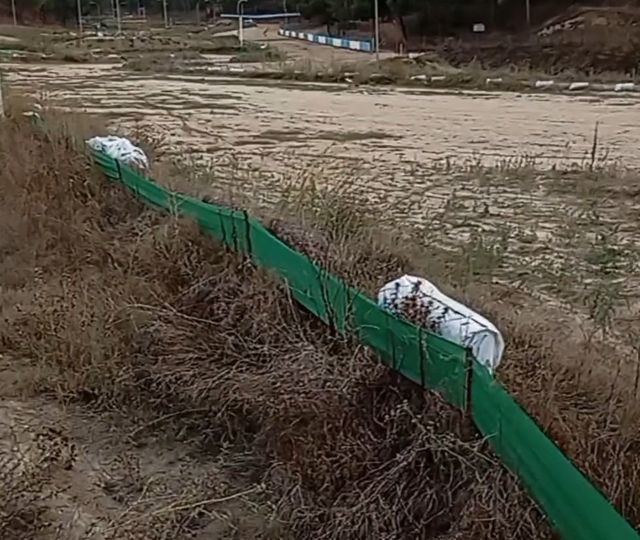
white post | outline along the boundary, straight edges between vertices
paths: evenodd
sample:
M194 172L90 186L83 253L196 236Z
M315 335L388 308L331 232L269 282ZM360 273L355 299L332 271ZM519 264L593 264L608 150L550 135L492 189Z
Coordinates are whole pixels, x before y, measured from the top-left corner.
M168 12L167 5L167 0L163 0L163 12L164 22L165 28L169 28Z
M380 59L379 50L380 35L379 20L379 0L374 0L374 12L375 24L374 22L375 30L375 46L376 60L378 63Z
M526 13L526 17L527 25L530 26L531 22L531 13L530 0L525 0Z
M17 13L16 9L15 0L12 0L11 5L12 9L13 21L14 26L17 26Z

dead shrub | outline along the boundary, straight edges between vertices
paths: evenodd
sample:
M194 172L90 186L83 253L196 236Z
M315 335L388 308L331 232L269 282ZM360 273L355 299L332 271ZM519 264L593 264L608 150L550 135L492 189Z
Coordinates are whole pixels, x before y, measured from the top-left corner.
M91 169L78 138L51 117L43 130L21 117L11 117L0 125L0 156L10 164L0 172L0 214L12 225L11 234L2 238L3 266L23 279L1 274L0 287L12 293L2 296L0 342L3 352L20 362L39 365L24 391L85 407L100 415L118 409L142 421L130 437L132 446L147 431L187 444L200 456L223 455L225 466L239 477L249 477L256 487L247 491L273 507L273 518L255 536L313 538L552 538L546 522L511 474L505 471L462 415L434 395L396 377L356 341L338 336L294 304L280 284L204 236L190 223L144 210L125 191L97 176ZM200 496L153 511L134 511L106 529L115 538L183 536L207 529L223 489L202 486ZM394 257L382 256L383 264L399 264Z

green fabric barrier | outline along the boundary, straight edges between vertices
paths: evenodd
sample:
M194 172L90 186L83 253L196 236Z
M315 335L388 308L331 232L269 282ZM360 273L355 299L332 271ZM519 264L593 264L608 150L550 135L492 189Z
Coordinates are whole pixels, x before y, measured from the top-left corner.
M113 159L97 153L99 167L119 170L120 180L146 202L157 207L194 218L204 230L237 251L248 254L257 265L274 271L287 283L293 297L315 315L341 332L352 332L359 336L362 342L372 347L386 363L414 382L442 394L448 402L462 409L467 408L469 358L464 348L402 320L379 307L376 303L317 265L312 260L285 243L256 220L239 211L201 201L185 195L173 193L126 166L117 164Z
M204 202L184 195L176 194L172 211L178 214L185 215L195 219L204 230L220 240L231 249L240 253L247 254L251 253L250 226L249 219L245 212L237 211Z
M120 166L121 179L123 183L135 192L139 196L152 205L162 209L168 210L172 209L174 196L170 191L154 182L146 181L130 168L124 166Z
M171 192L103 154L94 152L95 161L109 178L119 180L151 205L194 218L203 229L233 249L248 254L257 265L270 269L286 282L294 298L314 314L342 332L353 331L364 344L375 350L386 364L416 383L439 392L451 404L470 411L476 427L489 441L506 466L518 475L534 498L538 501L557 531L567 540L640 540L640 536L536 424L499 383L459 345L428 332L382 309L371 299L319 267L307 257L286 244L259 222L244 213Z
M99 165L101 169L108 178L116 180L120 179L119 167L117 161L105 154L98 152L93 151L92 154L94 161Z
M411 380L425 387L440 392L447 402L463 409L467 408L468 367L469 361L466 350L462 347L433 334L380 308L374 301L359 293L353 303L354 328L362 342L371 347L379 353L389 366L398 371Z
M335 327L339 332L343 334L355 332L352 315L355 298L361 293L350 287L342 280L323 269L316 267L318 270L317 278L321 289L327 310L328 323Z
M474 422L479 430L488 440L505 465L515 472L529 491L542 507L555 528L563 538L571 540L638 540L638 534L631 526L547 436L511 396L508 392L483 366L474 361L472 381L471 411Z
M309 258L288 246L257 221L252 220L249 228L250 234L251 256L256 265L265 267L275 271L287 284L294 298L315 315L325 322L329 322L329 312L324 294L318 277L320 270Z

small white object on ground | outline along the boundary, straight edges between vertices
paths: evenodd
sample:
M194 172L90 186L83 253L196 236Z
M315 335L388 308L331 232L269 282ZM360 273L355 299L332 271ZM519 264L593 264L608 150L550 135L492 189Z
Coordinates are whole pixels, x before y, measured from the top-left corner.
M422 278L407 275L386 284L378 293L378 304L385 309L403 316L403 310L419 310L428 325L435 327L434 331L443 337L470 349L477 361L493 372L500 364L505 347L502 335L492 323L466 306L445 295L432 283Z
M536 80L535 84L535 88L549 88L553 86L555 84L553 80Z
M39 121L42 119L39 113L34 111L26 111L28 112L23 112L23 116L34 119Z
M568 90L573 91L585 89L589 87L589 83L587 82L574 82L569 85L569 86Z
M424 81L428 80L427 79L427 76L424 74L418 74L420 75L415 75L411 77L411 80Z
M501 83L503 82L503 79L501 78L487 78L486 80L486 84Z
M105 137L93 137L85 142L91 148L95 150L104 152L109 156L127 165L148 171L149 165L148 158L142 149L132 144L127 138L111 136Z
M633 91L635 88L635 84L632 82L628 82L624 83L617 83L614 88L614 92Z
M430 80L433 82L444 81L446 77L444 76L432 76Z

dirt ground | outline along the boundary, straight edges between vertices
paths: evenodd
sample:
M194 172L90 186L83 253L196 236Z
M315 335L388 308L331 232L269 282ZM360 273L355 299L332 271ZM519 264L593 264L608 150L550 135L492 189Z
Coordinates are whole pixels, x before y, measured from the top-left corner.
M611 72L623 76L635 78L639 67L637 51L640 40L640 9L631 5L603 7L584 6L578 3L529 31L511 32L489 32L485 35L461 35L457 37L441 37L425 36L421 38L414 37L409 44L409 48L435 51L443 59L455 66L463 66L473 62L487 68L502 68L506 66L531 69L550 74L557 74L565 72L589 76L600 73Z
M242 170L257 191L276 189L312 170L317 182L330 185L348 182L370 205L387 208L381 219L393 219L430 230L429 223L439 222L439 241L455 248L479 231L496 240L506 235L510 245L506 257L512 260L500 278L524 283L547 295L558 290L558 273L586 255L562 236L563 231L584 227L585 204L596 196L598 215L580 235L586 243L580 250L593 250L588 235L605 234L619 249L620 264L631 257L638 223L637 178L631 170L640 166L637 153L640 131L634 120L640 101L632 97L537 95L489 92L442 92L244 80L218 77L124 76L111 66L15 66L6 77L13 90L46 97L52 104L104 115L119 132L151 131L164 147L162 159L195 162L215 170L219 183ZM594 167L607 172L604 179L579 181L580 173ZM636 273L625 274L620 266L621 276L626 275L625 289L633 292ZM571 298L583 284L567 282L566 298ZM624 217L624 227L612 225ZM585 267L585 279L593 273Z
M490 282L510 286L506 308L516 314L537 303L560 307L573 324L566 333L585 331L585 318L610 329L609 311L601 314L602 303L615 302L615 321L637 322L639 269L637 238L640 232L639 128L634 120L640 102L637 98L608 95L570 96L514 93L430 91L237 79L214 76L132 75L113 65L40 65L4 64L6 82L12 92L36 97L53 105L101 115L115 132L154 138L158 148L156 171L170 164L195 165L208 172L208 182L231 192L240 190L266 200L292 183L312 182L342 190L379 215L380 224L419 230L425 242L463 254L450 281L462 283L480 272ZM118 443L141 426L118 418L96 420L79 411L23 399L15 372L0 387L7 424L36 421L39 430L50 414L52 424L66 424L80 464L72 473L58 471L51 482L59 496L73 501L74 515L66 537L83 537L82 523L95 522L96 507L106 531L111 523L126 521L132 504L162 514L178 497L170 498L177 475L188 469L187 485L210 481L223 484L227 481L214 463L195 460L187 447L170 440L137 440L133 450ZM264 513L256 493L245 493L234 477L234 490L221 493L218 498L233 497L219 508L229 529L212 533L212 537L249 537ZM110 460L121 453L127 465L113 465L118 472L131 466L129 478L115 477ZM288 54L304 56L311 44L287 41ZM321 47L317 54L353 56L350 52ZM239 524L234 518L239 508L254 521ZM96 478L89 487L81 485L88 478ZM561 317L554 313L552 320L561 326ZM513 290L525 293L513 300ZM127 494L119 504L117 494ZM601 304L588 303L595 297Z

